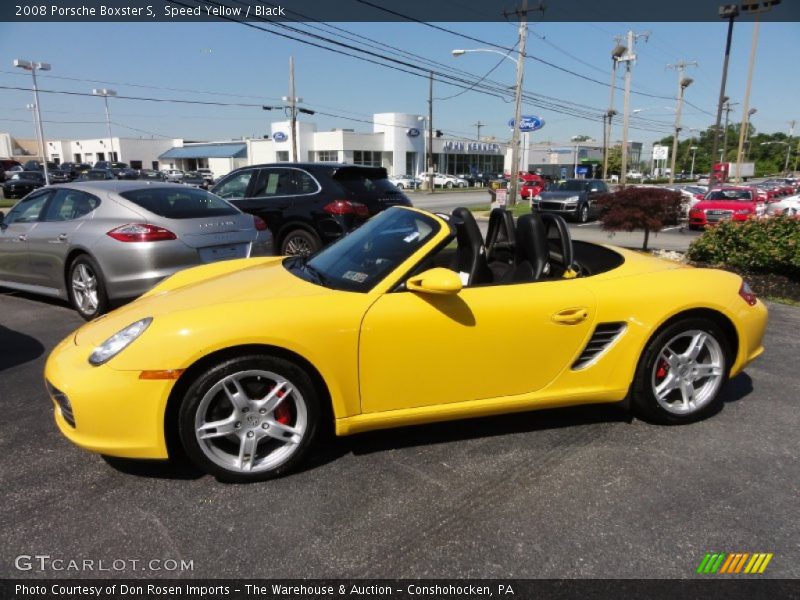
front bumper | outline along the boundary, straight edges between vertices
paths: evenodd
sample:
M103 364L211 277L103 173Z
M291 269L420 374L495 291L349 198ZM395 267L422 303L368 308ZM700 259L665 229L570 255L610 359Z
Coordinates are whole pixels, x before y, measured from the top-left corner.
M164 459L168 457L164 428L164 419L167 402L174 380L140 380L140 371L118 371L105 364L95 368L86 361L93 348L89 346L75 346L72 335L57 346L50 355L45 366L45 377L54 407L56 424L64 436L81 448L111 456L144 459ZM53 398L53 387L68 399L73 415L63 412L64 400Z

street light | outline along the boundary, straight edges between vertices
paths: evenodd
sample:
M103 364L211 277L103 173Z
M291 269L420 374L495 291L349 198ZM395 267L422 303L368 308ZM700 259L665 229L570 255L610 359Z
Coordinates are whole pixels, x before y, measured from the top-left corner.
M610 139L612 134L612 125L613 117L618 113L614 108L614 95L616 87L616 77L619 60L627 51L627 47L618 43L611 51L612 67L611 76L609 109L603 114L604 132L603 155L603 169L602 176L605 181L607 178Z
M720 5L719 12L719 17L728 20L728 26L723 68L717 111L711 153L712 159L716 156L719 140L719 132L723 105L728 99L725 94L727 76L731 45L734 22L735 18L739 16L739 8L737 4Z
M113 140L111 128L110 115L108 103L108 96L117 96L117 92L114 90L102 88L103 89L93 89L91 94L98 96L102 96L104 100L105 106L106 122L109 141L110 153L109 157L111 161L116 161L118 157L115 160L114 153Z
M522 20L520 26L520 56L516 59L511 57L509 53L504 53L498 50L484 48L472 49L455 49L451 52L454 57L462 56L467 53L482 52L497 54L515 63L517 73L515 95L515 108L514 123L512 135L512 151L509 187L509 193L507 197L508 206L515 206L518 190L519 164L520 127L521 113L521 100L523 80L523 63L521 59L524 51L524 38L528 29Z
M52 66L48 63L18 59L13 60L13 67L21 68L31 72L33 81L34 103L34 107L37 135L39 139L40 151L43 162L43 172L46 186L50 184L44 136L42 123L36 78L36 71L50 71Z
M751 108L747 114L747 122L748 120L746 131L745 130L744 147L747 149L744 151L744 155L745 161L749 155L750 120L751 117L757 112L757 108Z

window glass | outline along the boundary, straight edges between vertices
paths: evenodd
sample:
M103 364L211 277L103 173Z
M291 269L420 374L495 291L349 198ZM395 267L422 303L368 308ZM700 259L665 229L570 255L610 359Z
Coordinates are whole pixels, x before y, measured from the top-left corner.
M219 197L198 188L175 189L179 186L146 188L119 193L122 197L142 208L159 216L172 219L185 219L205 217L237 215L239 211Z
M243 172L232 174L222 181L213 189L213 193L222 198L243 198L251 178L254 172L253 170L248 170Z
M338 162L338 151L317 151L317 160L320 162Z
M17 203L14 207L8 214L4 220L5 224L9 225L13 223L29 223L38 221L40 214L51 193L46 193L24 199Z
M79 218L89 213L99 206L100 202L97 198L88 194L78 191L70 189L59 189L55 194L44 216L44 220L49 222L54 221L66 221Z
M297 169L269 168L260 170L256 180L254 190L250 196L255 197L299 195L315 193L319 189L317 183L307 172Z
M276 154L276 158L277 162L288 162L289 160L289 152L287 151L277 151Z

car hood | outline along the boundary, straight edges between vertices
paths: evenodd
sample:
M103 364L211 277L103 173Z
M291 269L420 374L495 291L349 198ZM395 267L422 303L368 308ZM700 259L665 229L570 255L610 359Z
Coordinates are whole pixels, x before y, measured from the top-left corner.
M693 209L696 210L734 210L733 211L745 209L755 210L755 203L748 201L711 200L703 200L694 205Z
M74 340L77 345L89 344L98 345L123 328L142 318L153 317L155 321L161 316L208 306L217 306L221 319L230 309L230 304L334 294L339 292L306 281L291 273L283 267L282 258L265 258L230 260L183 270L170 277L135 301L81 327L76 333ZM262 310L270 310L265 305Z
M578 191L544 191L539 194L543 200L557 200L566 199L571 197L580 196L584 194L584 192Z

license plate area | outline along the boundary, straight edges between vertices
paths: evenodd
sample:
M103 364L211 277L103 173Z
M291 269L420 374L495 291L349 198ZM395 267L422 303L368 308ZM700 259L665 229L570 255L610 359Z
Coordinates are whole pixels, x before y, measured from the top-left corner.
M228 244L226 245L211 246L199 249L199 255L202 262L207 263L238 258L246 258L246 244Z

